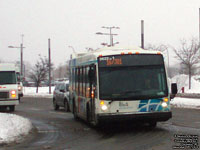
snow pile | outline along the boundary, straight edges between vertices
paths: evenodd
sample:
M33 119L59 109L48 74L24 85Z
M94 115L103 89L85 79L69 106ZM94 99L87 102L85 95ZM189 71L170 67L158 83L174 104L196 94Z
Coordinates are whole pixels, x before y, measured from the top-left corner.
M32 124L29 120L14 114L0 113L0 144L5 143L7 143L15 141L20 138L20 137L28 134L32 128Z
M200 82L194 79L197 77L193 76L191 79L191 89L189 89L189 77L190 76L186 75L181 74L183 75L178 75L172 78L171 81L173 83L177 83L178 89L178 93L182 93L181 90L182 87L184 87L185 94L186 93L200 93Z
M191 108L200 109L200 99L185 98L175 97L175 98L171 100L170 104L176 107L187 108Z
M38 93L36 93L36 87L24 87L23 89L25 98L26 97L43 97L52 98L53 96L53 92L55 87L53 87L55 86L51 87L51 94L49 94L49 87L39 87L38 89Z

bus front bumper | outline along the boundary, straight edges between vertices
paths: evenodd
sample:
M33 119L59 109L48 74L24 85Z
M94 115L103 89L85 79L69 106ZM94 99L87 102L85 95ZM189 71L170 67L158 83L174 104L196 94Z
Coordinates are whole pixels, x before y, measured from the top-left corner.
M169 120L172 116L172 112L154 112L150 113L146 113L130 114L99 114L98 117L99 121L125 121L129 120L146 122L151 121L165 121Z

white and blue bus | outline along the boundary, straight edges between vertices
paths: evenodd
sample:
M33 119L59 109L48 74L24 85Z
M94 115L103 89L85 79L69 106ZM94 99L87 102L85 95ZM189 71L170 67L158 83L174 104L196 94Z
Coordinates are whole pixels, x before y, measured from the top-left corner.
M91 52L75 56L75 57L71 59L69 63L70 71L70 107L74 115L74 119L80 118L85 120L94 125L97 125L101 122L115 120L113 121L133 120L145 122L149 123L151 126L155 127L158 121L166 121L172 117L172 113L170 109L170 95L163 55L158 51L154 51L144 50L140 48L125 48L107 47ZM176 84L172 84L172 94L177 94L177 88Z

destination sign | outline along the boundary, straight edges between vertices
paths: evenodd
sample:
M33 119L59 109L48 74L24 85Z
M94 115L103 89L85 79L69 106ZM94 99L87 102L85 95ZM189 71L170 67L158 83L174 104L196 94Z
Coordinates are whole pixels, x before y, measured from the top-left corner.
M100 57L98 58L99 66L100 67L109 67L126 66L135 66L158 65L163 65L164 63L162 55L142 54L138 55L120 55L108 56Z

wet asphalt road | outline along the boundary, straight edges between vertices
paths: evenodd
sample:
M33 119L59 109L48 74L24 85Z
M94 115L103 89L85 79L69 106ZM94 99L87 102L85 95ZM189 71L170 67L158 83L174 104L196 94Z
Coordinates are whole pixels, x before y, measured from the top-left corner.
M172 147L181 144L173 142L178 138L173 137L176 135L198 135L198 142L193 143L200 145L200 110L188 109L181 109L173 108L173 118L166 122L159 123L155 129L151 129L144 125L139 125L135 126L130 123L124 123L107 125L101 128L97 129L91 127L82 121L75 121L72 114L66 112L62 109L58 111L54 111L52 105L52 100L45 98L23 98L21 103L16 107L16 111L13 113L30 119L35 127L31 134L25 137L23 141L18 142L8 145L0 146L0 150L43 150L47 149L52 150L169 150L174 148Z

